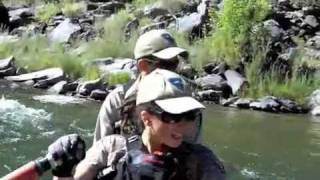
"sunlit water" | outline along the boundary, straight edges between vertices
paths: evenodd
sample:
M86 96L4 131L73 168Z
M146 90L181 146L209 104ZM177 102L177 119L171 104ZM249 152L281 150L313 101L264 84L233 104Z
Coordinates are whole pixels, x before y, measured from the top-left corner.
M305 180L319 179L320 175L319 167L320 163L320 119L308 115L284 114L275 114L245 110L240 110L218 106L210 105L205 112L204 129L203 138L205 143L211 147L224 161L228 175L228 179L301 179ZM74 98L65 98L61 96L54 96L46 94L42 91L14 90L0 87L0 176L4 175L27 162L45 154L48 145L62 135L70 133L80 133L84 138L90 147L96 117L101 103ZM48 174L42 179L50 179Z

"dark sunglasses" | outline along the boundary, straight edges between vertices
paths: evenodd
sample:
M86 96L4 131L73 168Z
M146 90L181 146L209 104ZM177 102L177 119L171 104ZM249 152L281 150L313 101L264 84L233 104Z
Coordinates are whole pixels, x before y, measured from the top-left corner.
M201 112L198 110L194 110L179 114L173 114L165 112L163 112L161 116L161 120L166 123L178 123L182 121L191 122L193 122L201 119Z
M202 114L200 110L193 110L189 111L179 114L174 114L163 111L162 109L153 102L152 108L147 109L152 113L160 117L161 121L165 122L166 123L178 123L182 121L191 122L201 120L202 116Z
M156 66L158 68L170 70L176 70L179 64L179 60L178 58L170 60L162 60L157 58L153 56L146 56L148 57L144 57L148 62L154 66Z

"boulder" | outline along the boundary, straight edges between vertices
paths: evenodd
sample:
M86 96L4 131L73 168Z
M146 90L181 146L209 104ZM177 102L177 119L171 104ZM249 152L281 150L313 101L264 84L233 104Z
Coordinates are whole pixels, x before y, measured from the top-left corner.
M8 67L10 68L0 70L0 78L3 77L7 76L11 76L16 75L16 68L14 67Z
M1 3L0 4L0 26L5 28L9 27L10 23L9 25L10 22L9 17L9 13L7 8Z
M11 56L10 57L3 59L0 60L0 70L4 70L6 69L14 66L14 58L15 57Z
M77 93L83 96L89 96L93 90L99 89L101 90L105 90L106 88L105 84L103 83L101 79L96 79L98 80L87 81L79 84L79 87L78 85L76 92L77 90Z
M67 91L67 89L65 88L67 84L67 81L61 81L57 83L53 85L53 86L48 89L48 92L58 94L65 94Z
M53 31L48 34L49 38L51 41L62 42L68 42L72 34L77 32L81 30L80 24L73 22L68 18L69 19L66 19L56 27Z
M308 103L311 108L313 108L319 106L320 106L320 89L316 89L318 90L313 91L309 97L308 100L309 98L309 103Z
M250 108L250 103L253 102L253 99L249 98L240 98L233 103L236 107L246 109Z
M211 74L207 75L203 77L198 78L195 80L196 84L202 88L203 89L216 89L220 87L221 87L222 82L223 83L225 83L225 81L221 76L214 74Z
M91 92L89 97L92 99L97 100L104 101L106 97L108 94L109 93L105 90L95 89L97 90L94 90Z
M108 2L103 4L99 6L98 10L101 10L110 11L111 13L112 14L116 12L121 9L124 9L125 8L125 4L121 2L113 1L112 2Z
M229 70L229 66L225 63L223 62L221 63L212 63L206 64L203 68L204 71L208 74L223 74L228 68Z
M259 110L271 112L278 112L281 105L282 104L278 103L276 98L272 96L268 96L261 98L254 102L250 103L250 108L257 110Z
M233 95L237 94L238 91L243 85L246 81L246 78L245 78L239 73L233 70L228 70L223 73L223 74L227 81L227 83L232 89L232 93Z
M18 27L26 25L31 23L33 20L34 13L33 8L25 7L21 7L23 8L20 8L12 10L9 11L10 21L10 30L14 29Z
M144 11L144 15L149 17L153 19L157 17L158 16L169 14L169 11L166 9L160 6L162 5L158 3L153 3L155 4L145 6Z
M192 13L192 14L177 18L176 21L177 30L181 32L187 33L191 33L193 29L201 25L202 23L202 18L201 14L197 13Z
M280 40L280 39L284 33L284 30L280 27L278 22L272 19L271 20L267 20L263 22L263 27L268 31L271 36L273 40Z
M211 101L217 103L215 104L219 104L220 100L220 99L222 96L222 91L208 90L204 90L206 91L200 91L196 93L196 97L197 97L202 101Z
M60 68L50 68L48 69L42 70L35 72L24 74L19 75L15 76L8 76L4 78L11 81L20 82L27 81L29 80L38 81L42 80L41 84L44 84L46 80L48 85L52 85L56 83L64 78L64 73L62 69Z
M320 114L320 106L318 106L314 107L311 111L311 114L315 116L319 116Z
M136 60L128 58L119 58L115 59L108 57L110 58L105 58L97 59L93 61L98 67L99 70L104 73L112 73L125 72L130 74L132 78L133 77L134 77L137 71L136 62Z

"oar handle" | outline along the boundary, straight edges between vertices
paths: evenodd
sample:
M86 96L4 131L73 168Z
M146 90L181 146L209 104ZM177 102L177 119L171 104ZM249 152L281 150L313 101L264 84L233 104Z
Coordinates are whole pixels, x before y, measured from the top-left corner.
M19 168L7 175L1 178L1 180L38 180L41 175L46 171L52 168L48 159L49 158L43 158L43 159L32 161Z

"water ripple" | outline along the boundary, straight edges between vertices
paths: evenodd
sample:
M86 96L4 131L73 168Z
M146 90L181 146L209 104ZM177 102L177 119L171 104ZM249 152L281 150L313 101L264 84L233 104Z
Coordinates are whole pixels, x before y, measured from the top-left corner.
M0 100L0 115L1 113L0 120L0 137L2 140L0 144L10 143L17 142L21 140L31 139L31 134L37 134L41 131L48 129L48 123L51 119L52 114L47 112L42 109L36 109L28 107L16 100L7 99L2 96Z

